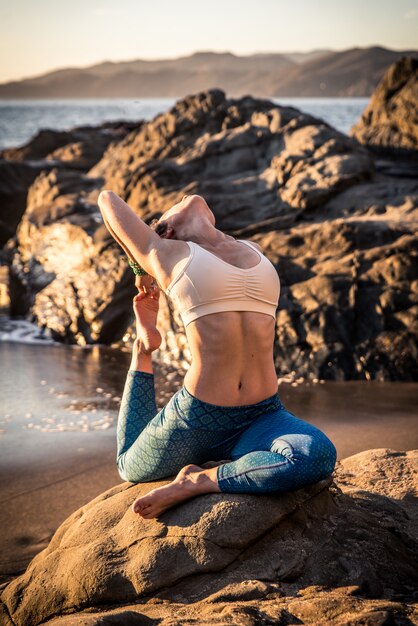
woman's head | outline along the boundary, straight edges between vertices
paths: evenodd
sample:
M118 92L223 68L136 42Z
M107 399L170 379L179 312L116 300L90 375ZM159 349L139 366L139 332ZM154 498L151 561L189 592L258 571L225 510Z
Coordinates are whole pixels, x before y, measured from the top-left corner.
M184 195L181 201L175 204L169 209L158 219L153 220L150 225L162 238L184 240L188 240L192 238L198 238L204 229L215 226L215 216L202 196L194 194L192 195Z

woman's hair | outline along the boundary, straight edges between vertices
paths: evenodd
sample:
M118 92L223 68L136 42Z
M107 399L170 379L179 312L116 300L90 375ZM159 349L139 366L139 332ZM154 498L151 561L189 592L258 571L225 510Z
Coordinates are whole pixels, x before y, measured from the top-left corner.
M149 223L149 227L155 231L160 236L165 233L166 229L167 229L167 225L164 221L159 223L159 218L155 218Z

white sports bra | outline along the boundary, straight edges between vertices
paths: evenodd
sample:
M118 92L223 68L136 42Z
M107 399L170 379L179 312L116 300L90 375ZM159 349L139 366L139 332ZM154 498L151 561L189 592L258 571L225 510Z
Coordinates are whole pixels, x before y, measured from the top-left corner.
M239 268L221 259L198 244L190 241L185 242L189 245L190 253L185 261L185 265L167 287L165 292L179 310L184 326L202 316L223 311L252 311L267 314L275 318L280 292L280 281L276 270L272 263L249 242L242 240L237 240L256 250L260 258L259 263L251 268Z

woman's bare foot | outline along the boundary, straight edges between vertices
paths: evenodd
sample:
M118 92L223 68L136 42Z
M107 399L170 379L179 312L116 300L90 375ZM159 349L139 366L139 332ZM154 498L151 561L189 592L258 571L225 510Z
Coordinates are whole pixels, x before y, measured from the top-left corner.
M158 297L153 297L144 291L140 291L133 299L133 305L136 321L136 331L137 341L140 351L146 354L150 354L160 346L162 339L161 335L156 326L157 316L159 308L159 302Z
M168 484L152 490L144 496L137 498L131 507L133 512L139 515L145 519L149 519L157 517L162 513L171 507L181 502L203 493L220 492L216 477L217 467L204 470L199 466L195 465L188 465L182 468L174 480Z

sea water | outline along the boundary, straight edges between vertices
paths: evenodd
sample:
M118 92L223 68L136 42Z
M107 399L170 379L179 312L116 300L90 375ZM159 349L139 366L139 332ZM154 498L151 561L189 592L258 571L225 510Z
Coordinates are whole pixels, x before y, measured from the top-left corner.
M17 100L0 100L0 149L23 145L41 129L66 130L76 126L87 125L99 125L103 122L125 120L130 121L151 120L158 114L169 110L179 98L138 98L134 99L57 99L43 100L39 99ZM368 103L369 99L356 97L350 98L282 98L270 98L275 103L285 106L292 106L322 119L342 132L347 134L352 126L356 123Z

